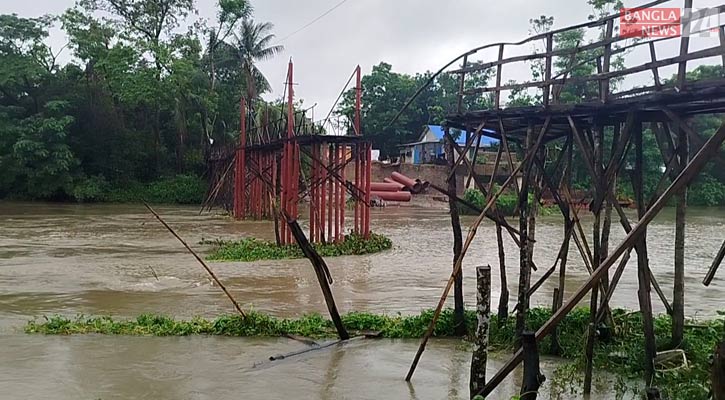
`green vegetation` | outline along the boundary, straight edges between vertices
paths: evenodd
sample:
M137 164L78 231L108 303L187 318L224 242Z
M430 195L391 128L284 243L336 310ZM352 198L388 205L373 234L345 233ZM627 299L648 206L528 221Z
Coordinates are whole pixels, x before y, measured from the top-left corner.
M175 177L162 179L145 184L138 182L130 182L126 185L111 185L101 176L93 177L85 180L75 187L72 193L73 199L80 202L103 202L126 203L138 202L142 200L153 203L170 204L201 204L207 185L205 181L194 175L179 175Z
M217 248L206 259L216 261L242 261L247 262L261 260L284 259L305 258L298 245L278 246L276 243L252 238L246 238L238 241L203 241L202 244L211 244ZM313 245L320 255L324 257L371 254L390 249L393 241L382 235L371 232L369 240L360 235L352 233L345 236L345 240L341 243L317 244Z
M283 49L275 43L271 24L252 21L252 4L247 0L218 0L214 19L200 19L194 0L80 0L62 15L27 18L12 14L0 15L0 171L0 198L38 199L64 201L137 201L142 198L157 202L198 203L205 192L200 178L207 168L206 162L215 150L234 143L239 131L239 102L243 93L258 104L270 85L254 63L270 59ZM50 32L59 27L68 38L66 55L48 45ZM271 118L275 115L276 104L271 104Z
M505 215L510 216L514 215L518 201L518 197L512 193L504 193L496 200L496 208ZM463 199L475 205L480 209L484 208L486 204L486 197L477 189L467 189L464 193ZM477 215L478 213L469 207L462 205L458 208L462 215ZM552 207L547 207L539 206L539 215L548 215L557 211ZM530 207L533 203L534 199L533 194L529 194L528 201Z
M218 317L214 321L197 318L187 321L179 321L165 316L143 315L132 321L116 321L109 317L80 317L72 319L57 316L29 322L24 329L28 333L57 334L61 335L95 333L105 334L170 336L198 334L236 336L276 336L292 334L315 338L336 336L332 322L317 314L306 315L298 319L280 319L252 311L245 320L235 315ZM687 329L681 347L686 353L690 368L658 372L655 384L667 398L706 399L709 385L709 359L717 343L725 338L725 326L721 320L714 320ZM626 381L641 378L644 354L641 315L623 310L612 310L617 332L609 342L598 341L595 353L595 368L611 371ZM344 315L343 322L350 331L380 331L385 338L421 338L434 314L430 309L415 316L383 315L355 312ZM590 312L585 308L577 308L559 324L561 356L574 362L562 370L578 374L583 362L583 352ZM494 350L509 351L514 345L515 322L512 317L502 323L493 314L490 330L490 347ZM441 315L434 333L436 337L454 337L454 317L452 309L445 309ZM670 317L662 315L655 319L655 331L660 351L667 348L670 331ZM551 315L549 310L539 308L530 310L527 320L529 330L537 330ZM469 336L473 335L476 319L474 311L466 311L466 317ZM539 345L540 351L545 354L550 350L550 339L546 338Z

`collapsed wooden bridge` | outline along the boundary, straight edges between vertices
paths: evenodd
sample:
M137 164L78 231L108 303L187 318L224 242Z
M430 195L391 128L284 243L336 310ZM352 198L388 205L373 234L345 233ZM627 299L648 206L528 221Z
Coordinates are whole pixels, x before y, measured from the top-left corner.
M461 281L461 266L478 227L486 217L496 224L502 282L499 316L506 319L508 299L501 227L511 235L520 251L516 324L519 337L527 330L526 314L532 297L545 281L556 274L559 282L553 294L553 316L534 334L537 341L553 334L556 347L556 325L589 293L591 317L586 347L585 394L591 390L594 344L600 324L612 325L609 303L633 249L636 253L639 288L637 294L642 315L646 354L645 383L651 386L654 375L655 344L651 294L653 289L673 320L672 344L676 348L682 340L685 314L684 259L685 223L688 186L709 161L725 165L719 150L725 138L725 124L707 139L693 127L693 117L725 113L725 79L723 75L707 78L687 76L688 66L709 61L725 68L725 31L722 24L699 29L704 19L716 16L724 22L725 5L696 11L692 9L692 0L657 0L641 7L683 7L682 32L693 34L713 31L719 42L714 46L692 51L689 36L646 38L633 42L618 34L620 14L533 36L517 43L498 43L476 48L451 61L428 82L454 64L463 63L457 70L460 86L457 109L447 117L447 127L470 131L463 149L446 133L448 153L452 155L449 190L454 238L454 267L428 331L406 377L410 380L450 289ZM463 242L455 197L455 172L457 165L466 164L473 177L473 163L464 156L483 134L502 140L494 166L508 162L511 175L499 189L475 178L476 186L488 201ZM647 261L647 226L672 198L676 202L674 285L668 293L660 286ZM560 251L549 269L538 269L540 276L532 285L532 271L538 270L534 264L536 209L543 190L550 191L564 221ZM575 156L584 162L592 184L589 208L595 218L591 235L585 233L572 198L572 171ZM643 140L649 134L657 140L664 171L652 193L645 194ZM572 239L590 275L587 281L565 300L567 259ZM511 185L518 195L518 229L513 228L495 206L496 199ZM638 221L631 222L616 198L616 186L630 175L638 210ZM512 65L535 62L542 66L542 72L523 83L503 83L504 69ZM498 373L470 394L489 395L524 358L520 348ZM516 91L527 91L539 97L538 105L506 107L501 96ZM648 52L649 60L634 65L613 67L614 56L640 48ZM561 47L558 39L575 31L595 34L599 37L592 43ZM474 73L493 70L494 86L470 87L467 77ZM613 246L609 242L613 211L627 235L623 241ZM654 83L617 91L617 84L636 75L640 81L645 73ZM562 102L561 94L575 87L586 88L594 95L578 97L574 102ZM465 105L483 95L493 102L490 109L466 109ZM517 147L524 156L516 169L506 155ZM669 46L680 50L672 57L658 58L657 50ZM475 55L492 49L498 56L493 60L472 60ZM676 67L675 78L668 80L660 78L660 68ZM521 47L543 42L545 50L521 53ZM593 73L581 74L582 66L589 66ZM535 197L533 204L528 201L530 193Z

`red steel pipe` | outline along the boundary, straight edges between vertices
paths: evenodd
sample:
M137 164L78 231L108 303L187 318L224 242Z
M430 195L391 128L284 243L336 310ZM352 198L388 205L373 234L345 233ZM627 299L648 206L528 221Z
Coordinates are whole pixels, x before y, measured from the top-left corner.
M413 193L419 193L422 189L422 184L402 174L394 171L391 175L392 179L402 184L406 187Z
M400 191L396 192L380 192L374 191L370 193L374 197L378 197L383 200L390 201L405 202L409 202L412 198L412 194L409 192Z
M379 182L371 182L371 191L377 191L394 192L401 191L405 186L397 182L393 183Z

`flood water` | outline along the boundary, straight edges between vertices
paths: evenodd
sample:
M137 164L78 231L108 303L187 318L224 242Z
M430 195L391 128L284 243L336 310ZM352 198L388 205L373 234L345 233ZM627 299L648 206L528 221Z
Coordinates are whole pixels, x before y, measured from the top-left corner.
M87 398L212 399L240 398L261 399L315 398L378 399L467 399L469 350L458 341L434 340L429 346L410 386L402 380L417 347L417 340L382 340L353 342L271 364L254 365L272 355L301 348L301 343L284 339L197 337L169 338L97 336L48 337L22 334L22 327L30 319L44 315L111 315L117 318L132 318L142 313L161 313L179 318L212 317L234 311L220 290L211 284L202 267L139 205L71 205L0 202L0 398L39 398L72 399ZM392 206L373 212L372 229L393 239L394 249L375 255L326 259L335 280L333 288L340 310L411 314L435 306L450 273L452 241L449 216L442 210ZM242 306L282 317L326 310L314 272L306 259L244 263L212 263L215 271ZM725 209L689 209L686 254L686 309L689 316L707 317L716 314L725 296L725 275L720 274L706 290L700 283L725 235ZM202 239L254 237L273 238L271 222L234 221L222 215L198 214L194 207L160 207L156 209L193 247L203 252L210 248L196 244ZM674 228L673 210L666 210L648 228L650 267L671 299ZM494 267L493 309L499 296L497 248L493 226L485 221L464 262L464 287L469 307L475 299L475 266L489 264ZM532 281L547 270L557 255L563 232L560 216L537 219L535 260L539 268ZM613 305L636 309L636 260L632 257L612 301ZM570 252L566 291L568 298L589 276L574 245ZM517 283L518 253L513 242L507 237L507 268L513 308ZM531 301L548 307L557 277L552 277ZM517 373L491 398L505 398L517 392ZM601 376L597 398L613 398L606 378ZM501 354L489 362L489 377L507 358ZM624 236L622 228L613 224L611 244L618 244ZM557 360L544 360L546 376L557 364ZM665 309L653 294L655 312ZM545 399L550 395L548 382L542 391ZM463 218L464 230L474 217ZM592 223L584 217L585 230Z

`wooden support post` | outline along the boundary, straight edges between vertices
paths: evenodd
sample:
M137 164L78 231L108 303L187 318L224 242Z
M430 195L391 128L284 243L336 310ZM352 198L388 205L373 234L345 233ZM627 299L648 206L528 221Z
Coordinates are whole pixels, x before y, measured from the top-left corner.
M598 290L593 290L590 294L590 322L589 322L587 339L585 347L585 370L583 388L583 392L585 396L591 394L593 367L594 346L597 332L596 320L596 316L598 304ZM593 262L592 269L597 270L602 260L601 247L601 226L602 206L598 204L592 207L594 215L593 230ZM593 129L594 134L592 138L594 143L593 160L594 168L600 182L604 179L604 170L602 169L603 153L603 126L598 126ZM609 191L608 187L599 185L594 188L598 193L594 196L606 200L606 194L598 191L602 190Z
M683 339L684 334L685 314L684 306L685 298L685 239L686 217L688 190L688 186L684 186L675 196L676 206L675 232L674 255L674 282L672 308L673 308L672 319L672 343L673 347L679 347ZM677 128L677 143L676 152L679 162L677 165L677 174L682 173L689 160L689 155L688 136L684 129Z
M714 400L725 400L725 341L717 344L713 357L710 376L711 380L711 387L712 395Z
M556 332L552 332L550 352L554 355L558 355L561 349L559 341L558 336ZM560 307L559 303L562 296L560 293L558 288L554 288L552 298L552 316Z
M463 98L464 94L463 93L465 86L465 72L460 74L459 89L457 103L457 113L461 115L463 103ZM465 55L462 62L462 67L464 70L467 66L467 55Z
M682 32L680 44L680 57L684 57L688 54L689 42L689 33L691 29L691 24L693 0L684 0L684 7L682 19L682 26L681 28ZM677 86L680 91L684 89L686 80L687 60L679 62L677 77Z
M535 400L538 395L538 390L541 384L545 381L545 377L540 371L538 347L534 332L523 332L521 338L524 357L524 364L523 381L520 393L520 400Z
M528 293L530 286L530 279L531 269L529 264L530 254L528 227L528 216L529 208L528 204L529 180L535 155L525 162L524 172L518 199L520 242L520 257L519 274L518 297L518 307L516 311L516 337L520 338L525 328L525 319L529 302ZM525 152L531 151L531 146L533 131L533 123L528 124Z
M330 286L333 282L330 272L324 260L309 242L297 221L285 213L284 217L290 230L298 245L304 254L310 261L314 269L323 293L328 310L341 340L348 340L350 337L343 324L335 303L333 295Z
M454 288L454 316L455 334L463 337L466 333L463 298L463 276L462 269L456 274ZM458 209L455 199L449 197L449 207L453 236L453 266L455 267L461 254L462 244L462 233ZM454 152L452 140L448 130L450 128L446 128L446 139L445 148L446 158L449 168L453 168L450 172L448 179L448 193L457 193L457 188L456 184L457 176L455 172L453 157ZM465 158L465 155L460 156Z
M496 226L496 231L499 263L500 283L500 294L498 308L498 323L501 324L508 319L508 315L509 289L508 290L507 276L505 262L505 251L502 233L502 229L501 225L497 223Z
M561 308L565 291L566 273L570 239L574 231L574 223L570 216L572 204L567 203L567 206L562 211L564 219L564 227L565 243L562 249L559 268L559 282L554 297L555 305L552 310L554 312ZM573 144L570 138L566 150L566 161L562 178L563 187L562 191L568 194L570 190L572 181L573 155ZM552 334L552 354L559 354L560 349L558 337L558 332L555 328ZM545 171L544 174L544 179L546 179Z
M490 317L491 270L491 266L480 266L476 268L477 274L477 324L476 333L474 339L473 350L470 373L470 381L469 385L471 398L480 390L485 386L487 358L487 350L489 333Z
M638 224L631 230L620 244L613 249L609 256L568 300L549 320L544 323L536 333L536 340L539 341L551 333L552 329L568 314L595 285L599 279L623 254L634 246L636 242L640 241L648 225L659 213L678 190L684 185L688 185L711 159L716 155L725 139L725 124L723 124L698 152L692 159L685 169L670 185L665 191L640 218ZM524 358L524 351L520 348L488 382L484 388L479 394L485 397L493 391Z
M638 264L638 280L639 284L638 297L643 320L643 327L645 346L645 363L644 367L645 373L644 378L646 386L651 385L654 375L654 359L656 355L651 299L650 290L651 292L650 283L651 282L646 243L646 225L642 229L642 233L639 238L639 247L637 248ZM646 212L644 196L643 171L643 134L641 121L637 121L634 127L633 135L636 150L634 170L635 194L640 222L639 226Z
M554 37L553 33L546 34L546 56L545 60L544 81L547 82L551 81L552 69L552 58L551 53L553 49L553 45ZM551 83L548 83L543 87L543 104L545 107L549 107L550 101Z

